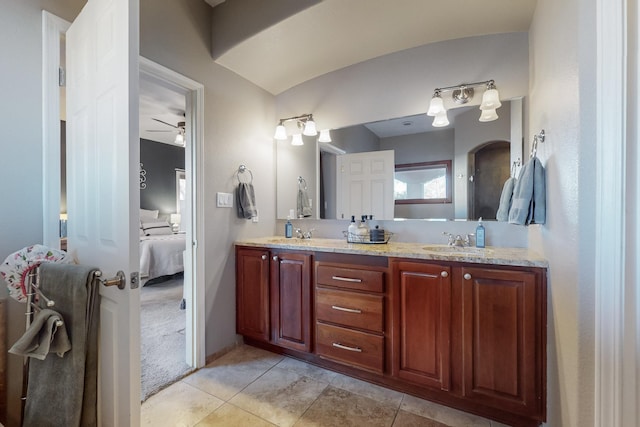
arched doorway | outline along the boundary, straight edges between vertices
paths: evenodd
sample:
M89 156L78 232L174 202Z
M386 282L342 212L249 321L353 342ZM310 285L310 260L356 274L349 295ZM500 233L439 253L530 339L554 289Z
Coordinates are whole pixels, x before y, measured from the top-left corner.
M510 177L510 141L491 141L476 148L469 153L469 186L468 191L469 219L477 219L481 217L485 219L496 219L496 213L499 206L501 191L505 181Z

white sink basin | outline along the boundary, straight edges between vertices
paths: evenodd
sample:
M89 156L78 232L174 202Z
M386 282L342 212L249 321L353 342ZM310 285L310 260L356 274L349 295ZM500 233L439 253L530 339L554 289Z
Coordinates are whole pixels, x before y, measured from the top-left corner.
M494 252L490 249L484 248L466 247L462 247L443 245L429 245L422 248L425 250L439 255L448 256L464 256L483 257L491 254Z

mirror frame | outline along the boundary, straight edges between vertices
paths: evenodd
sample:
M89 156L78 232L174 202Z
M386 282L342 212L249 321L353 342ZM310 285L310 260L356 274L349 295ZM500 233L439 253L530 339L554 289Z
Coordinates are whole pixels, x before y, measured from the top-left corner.
M395 171L410 171L430 169L438 169L445 168L446 188L446 194L445 198L417 199L395 199L395 205L416 204L441 204L452 203L452 160L442 160L440 161L435 161L395 165Z

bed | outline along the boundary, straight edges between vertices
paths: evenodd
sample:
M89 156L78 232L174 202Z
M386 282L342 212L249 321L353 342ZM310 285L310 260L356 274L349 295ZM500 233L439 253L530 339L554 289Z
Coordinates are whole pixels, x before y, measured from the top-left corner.
M171 275L184 271L184 253L186 246L185 233L177 234L140 236L140 283L143 287L149 280L164 276Z

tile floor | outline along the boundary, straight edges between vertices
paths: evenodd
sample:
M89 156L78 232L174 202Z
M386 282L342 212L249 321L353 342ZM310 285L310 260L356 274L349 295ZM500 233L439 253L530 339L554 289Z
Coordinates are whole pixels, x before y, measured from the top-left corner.
M142 406L141 426L204 426L246 427L250 426L343 427L382 426L405 427L460 427L465 426L506 427L499 423L439 405L401 393L361 381L290 358L245 345L241 346L148 399Z

